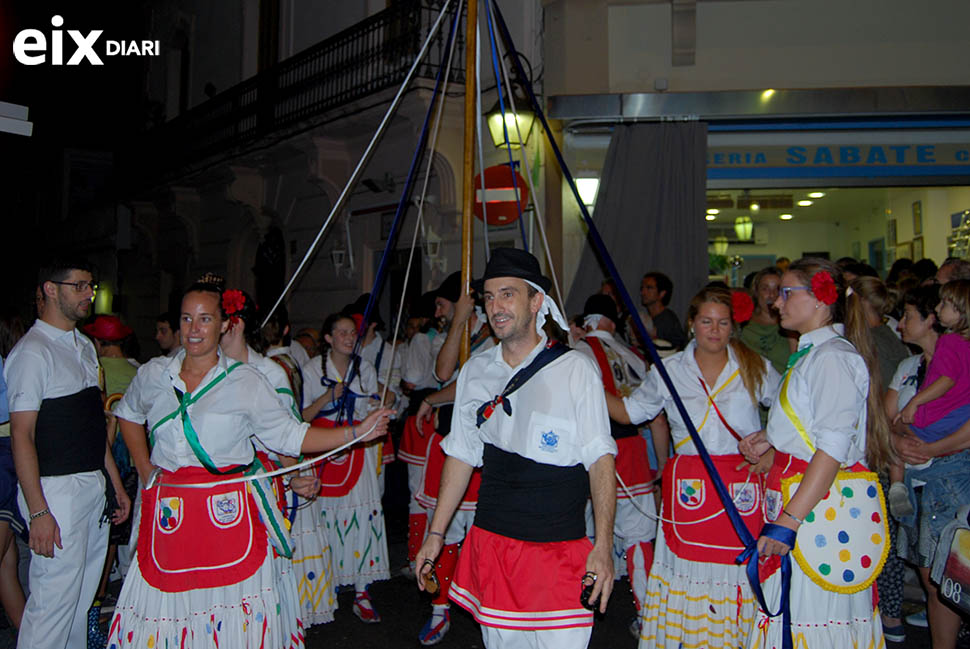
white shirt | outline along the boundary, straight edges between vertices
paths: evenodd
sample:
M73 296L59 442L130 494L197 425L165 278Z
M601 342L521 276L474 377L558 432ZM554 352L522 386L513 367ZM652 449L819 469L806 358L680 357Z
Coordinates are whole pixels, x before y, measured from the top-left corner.
M321 357L316 357L302 368L304 379L303 404L305 409L326 392L329 388L322 384L323 373ZM373 366L363 358L351 384L351 390L357 394L370 396L377 392L377 377ZM376 403L372 399L364 397L358 397L355 402L354 415L355 420L360 421L364 419L370 411L376 407ZM338 382L343 382L343 374L338 371L332 361L329 350L327 356L327 377ZM334 419L336 412L325 416L329 419ZM329 403L324 405L324 409L331 407Z
M597 361L592 348L587 341L591 338L596 338L601 342L612 370L614 383L621 395L627 395L643 381L647 373L646 364L629 346L618 340L609 332L601 330L593 330L587 334L586 338L575 345L575 350L586 355L594 361L598 370L602 375L602 369Z
M691 340L684 351L675 354L664 360L664 365L704 445L711 455L738 454L738 441L728 430L714 408L708 406L708 393L713 396L714 402L733 429L742 437L762 429L758 409L752 401L740 375L738 362L732 346L727 346L728 360L712 387L701 383L703 377L694 355L697 340ZM674 403L671 395L655 366L630 397L624 398L624 404L632 422L638 423L652 419L662 410L666 411L676 454L697 455L697 450L689 436L686 425ZM765 373L756 395L759 402L767 405L774 397L779 385L779 375L765 359L761 358L765 368Z
M901 411L915 395L918 391L917 384L917 377L920 364L923 357L922 354L916 354L902 360L899 364L887 389L896 390L898 394L897 405Z
M481 466L485 442L540 463L565 467L582 463L587 470L603 455L617 453L617 447L611 436L603 388L594 363L584 355L569 351L546 366L508 397L513 413L509 417L500 405L480 428L476 427L477 411L480 406L502 392L511 377L518 371L528 366L545 347L547 339L543 336L541 341L516 368L510 366L502 358L502 344L471 357L461 369L457 380L456 401L450 433L441 444L445 453L473 466Z
M361 358L374 366L378 382L383 383L387 382L386 388L396 393L400 393L401 367L402 345L398 344L394 349L394 357L392 362L392 343L384 341L380 333L376 333L370 343L361 347L360 354ZM375 364L383 344L384 349L379 367ZM390 366L390 377L386 374Z
M445 334L436 333L433 329L426 333L415 333L408 345L407 351L402 363L402 380L413 385L416 390L428 388L438 389L439 385L433 375L434 367L437 353L444 341ZM432 349L433 341L440 338L436 349Z
M798 350L812 345L811 349L791 368L787 397L813 444L844 465L850 466L864 459L866 446L867 398L869 383L869 374L864 360L849 341L841 337L844 330L843 324L837 324L817 329L799 337ZM782 408L777 396L770 409L767 427L767 438L775 448L809 462L814 453L804 441Z
M3 370L8 389L9 411L39 411L42 400L73 395L86 388L99 386L99 362L95 348L91 340L74 329L66 331L38 319L14 347L7 358Z
M227 374L227 366L236 363L222 354L220 349L218 362L206 375L196 389L196 394L219 377L225 376L196 402L188 406L188 415L202 446L217 466L249 463L253 457L252 436L268 448L282 455L298 456L309 424L297 421L290 410L281 406L278 396L264 376L253 366L241 364ZM140 424L147 423L150 432L154 428L155 443L151 452L151 463L171 472L183 466L202 466L186 439L180 416L158 423L180 408L175 389L185 392L186 388L179 374L185 354L183 349L176 358L156 357L141 367L115 410L117 417Z
M281 348L286 350L298 367L301 367L310 361L311 358L302 344L298 342L295 342L288 347Z
M275 361L271 360L271 356L283 353L275 349L276 353L263 356L247 345L248 357L248 363L257 369L268 381L275 392L280 405L292 413L299 413L300 409L296 403L286 371ZM301 416L296 415L297 420L302 421Z

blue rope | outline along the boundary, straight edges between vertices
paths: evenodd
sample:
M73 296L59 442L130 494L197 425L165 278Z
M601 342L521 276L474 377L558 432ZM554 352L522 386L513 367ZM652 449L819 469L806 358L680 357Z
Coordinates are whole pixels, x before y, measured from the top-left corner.
M756 550L757 539L753 538L742 519L695 427L646 329L599 232L579 194L575 181L554 138L541 106L523 69L509 31L500 8L496 5L495 12L500 30L519 74L534 109L542 124L553 152L579 206L583 218L587 225L592 243L611 276L615 281L624 304L631 315L638 334L645 343L661 377L670 392L671 396L714 486L715 490L734 529L746 550L737 558L737 562L747 561L749 581L767 615L774 617L787 611L788 597L782 596L782 605L777 613L772 614L764 603L764 598L757 572L758 554ZM792 644L791 635L787 627L783 637L784 649L790 649ZM784 580L786 554L782 559L783 585ZM790 616L784 615L786 622ZM788 569L790 576L790 563Z
M490 10L490 2L484 2L490 46L492 64L497 86L499 103L502 119L502 125L506 149L508 156L516 205L518 212L518 220L523 243L523 249L529 253L529 244L524 225L524 220L522 206L519 200L519 193L516 176L516 166L513 159L511 146L506 119L506 113L503 94L502 76L497 54L496 42ZM484 204L485 198L484 193L482 199Z
M375 306L384 282L391 251L396 241L400 225L410 203L410 198L416 178L418 168L426 147L430 125L435 105L435 100L439 97L445 71L448 53L455 39L461 16L461 3L457 3L447 44L442 53L442 61L440 65L419 140L414 153L405 184L385 246L374 282L353 349L352 357L359 357L364 334L370 321L370 316ZM358 370L359 363L353 363L345 382L350 385ZM340 400L344 402L349 396L346 391Z

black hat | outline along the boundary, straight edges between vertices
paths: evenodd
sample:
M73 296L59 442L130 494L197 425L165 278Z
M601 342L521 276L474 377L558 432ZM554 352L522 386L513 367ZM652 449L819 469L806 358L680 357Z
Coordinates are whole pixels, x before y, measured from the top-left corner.
M412 303L409 312L409 316L413 318L434 318L435 306L435 292L430 291L421 295L420 298Z
M525 251L513 248L496 248L491 254L482 279L472 281L472 288L482 292L485 280L501 277L512 277L522 279L538 286L547 294L552 284L551 280L541 274L539 263L535 256Z
M615 324L618 318L616 305L612 298L604 294L594 294L587 299L585 303L583 313L584 317L591 315L600 315L610 319Z
M342 314L351 316L357 314L364 315L366 308L371 296L371 293L364 293L354 302L345 306L341 311ZM371 312L370 322L376 323L378 331L384 329L384 323L376 306Z
M435 297L440 297L451 302L457 302L462 293L461 276L461 271L456 271L448 276L442 283L435 293Z

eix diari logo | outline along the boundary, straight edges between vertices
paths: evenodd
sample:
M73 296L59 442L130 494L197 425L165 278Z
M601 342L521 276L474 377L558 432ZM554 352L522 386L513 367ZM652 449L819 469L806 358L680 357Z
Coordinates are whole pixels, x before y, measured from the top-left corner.
M65 30L76 47L65 65L76 66L86 61L92 65L105 65L98 51L105 56L158 56L160 52L160 42L156 40L129 41L105 40L103 49L96 51L96 45L104 30L92 30L85 34L78 30ZM13 52L16 59L23 65L34 66L46 63L50 54L50 64L56 66L64 65L64 30L56 29L51 30L49 42L44 32L36 29L24 29L17 34L13 43ZM51 19L51 25L57 29L65 24L63 17L55 14Z

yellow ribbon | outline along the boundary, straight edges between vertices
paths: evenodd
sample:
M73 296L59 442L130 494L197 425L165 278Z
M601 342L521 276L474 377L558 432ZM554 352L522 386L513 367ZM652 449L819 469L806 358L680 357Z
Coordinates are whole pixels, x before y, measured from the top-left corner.
M696 429L698 434L704 426L707 420L713 404L713 399L716 396L739 376L739 369L734 371L720 388L708 395L707 407L701 423ZM675 451L685 444L691 441L691 437L686 437L686 438L675 444Z

